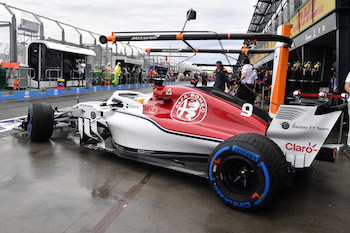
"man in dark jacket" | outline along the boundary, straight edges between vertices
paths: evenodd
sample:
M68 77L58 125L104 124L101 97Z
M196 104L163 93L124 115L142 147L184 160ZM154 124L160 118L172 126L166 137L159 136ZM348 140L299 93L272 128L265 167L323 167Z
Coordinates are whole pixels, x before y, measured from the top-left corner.
M216 64L217 69L215 70L215 74L216 80L214 86L214 88L221 89L219 90L225 91L227 85L228 88L229 84L229 83L227 75L227 71L224 67L223 69L222 63L221 61L217 61Z
M68 79L69 81L70 79L70 73L72 69L73 71L73 67L70 61L67 58L63 60L63 79L65 79L65 88L67 84Z
M202 76L202 86L206 86L205 87L207 86L208 77L206 73L207 72L203 72L201 78Z

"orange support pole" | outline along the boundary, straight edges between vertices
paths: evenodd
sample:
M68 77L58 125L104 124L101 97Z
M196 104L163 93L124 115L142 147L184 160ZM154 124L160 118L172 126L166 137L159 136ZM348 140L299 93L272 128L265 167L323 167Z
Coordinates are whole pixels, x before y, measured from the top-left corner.
M272 90L270 106L270 115L271 117L275 116L279 108L279 106L284 104L285 97L285 93L287 78L287 71L289 55L289 48L285 47L282 42L277 42L275 50L274 73L274 77L272 85ZM282 36L291 37L291 25L282 25L278 30Z

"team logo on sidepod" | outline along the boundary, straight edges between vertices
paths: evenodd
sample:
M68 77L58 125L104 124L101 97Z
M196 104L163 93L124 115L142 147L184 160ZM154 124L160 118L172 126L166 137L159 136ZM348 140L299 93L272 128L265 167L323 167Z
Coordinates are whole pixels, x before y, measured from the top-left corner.
M193 92L187 92L180 96L177 100L172 109L171 113L171 117L172 119L181 123L196 124L201 122L205 117L207 113L207 104L203 96L197 93Z

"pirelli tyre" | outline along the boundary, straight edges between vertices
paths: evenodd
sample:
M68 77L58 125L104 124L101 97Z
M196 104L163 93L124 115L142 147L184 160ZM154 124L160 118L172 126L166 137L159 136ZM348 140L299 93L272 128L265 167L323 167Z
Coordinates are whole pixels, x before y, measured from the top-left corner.
M50 104L46 103L32 103L28 109L27 128L29 138L34 141L45 141L50 139L52 135L53 131L54 123L54 115L53 110Z
M286 181L287 173L287 163L280 148L271 140L265 136L249 133L235 136L230 138L219 144L213 152L210 157L208 169L209 181L211 186L220 198L234 208L247 211L256 211L266 206L279 192L283 187Z

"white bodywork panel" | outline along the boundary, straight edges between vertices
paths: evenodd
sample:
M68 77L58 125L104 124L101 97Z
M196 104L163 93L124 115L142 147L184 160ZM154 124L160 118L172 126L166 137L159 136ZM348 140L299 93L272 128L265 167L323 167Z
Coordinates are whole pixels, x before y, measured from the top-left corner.
M219 143L219 142L208 141L203 139L198 138L186 137L189 135L169 131L161 127L151 120L147 120L145 116L139 115L140 117L132 115L124 114L123 111L117 111L114 115L107 117L108 126L115 142L120 145L131 148L143 150L174 152L192 153L201 154L210 154Z
M275 142L281 149L286 156L286 160L292 164L296 168L310 167L317 154L321 148L328 136L340 115L341 111L333 112L321 115L315 115L318 106L281 105L275 117L272 121L267 131L267 136Z

